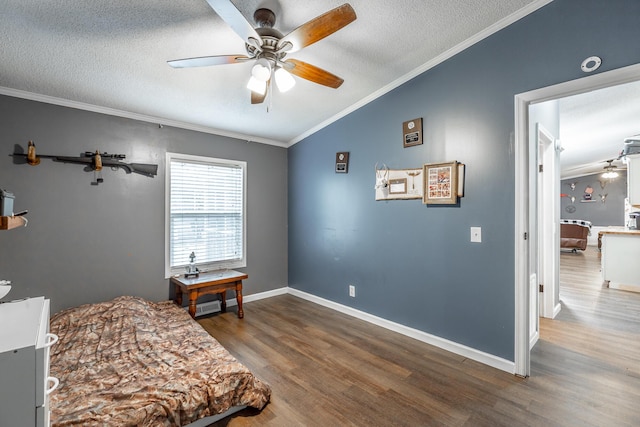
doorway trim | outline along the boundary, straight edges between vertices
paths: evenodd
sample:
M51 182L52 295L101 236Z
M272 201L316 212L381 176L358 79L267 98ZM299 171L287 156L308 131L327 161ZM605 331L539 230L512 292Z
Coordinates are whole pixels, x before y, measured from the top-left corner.
M640 63L606 72L515 95L514 99L515 119L514 149L515 161L515 224L514 228L515 266L514 282L515 286L515 299L514 358L515 365L514 374L525 377L530 375L529 322L529 259L531 247L536 247L538 236L538 230L529 230L529 200L536 200L537 196L535 189L529 189L529 179L535 179L535 170L529 166L529 106L538 103L640 80Z
M559 288L560 228L560 153L559 140L541 125L536 123L536 132L538 147L538 154L537 165L544 168L537 173L538 179L538 191L537 195L538 217L536 222L538 229L537 259L538 263L538 283L544 287L544 292L540 291L537 296L541 297L535 319L539 323L539 316L554 319L561 309L560 301L556 301L557 288ZM530 312L530 319L535 318Z

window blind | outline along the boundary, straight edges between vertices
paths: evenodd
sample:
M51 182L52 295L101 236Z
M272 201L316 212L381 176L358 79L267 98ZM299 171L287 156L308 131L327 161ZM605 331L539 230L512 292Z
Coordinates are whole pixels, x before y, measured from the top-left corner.
M243 259L244 251L244 217L243 193L244 189L244 171L242 165L188 160L172 158L170 162L170 222L169 227L170 241L169 260L171 269L184 266L190 262L189 256L193 251L196 256L196 264L227 263Z

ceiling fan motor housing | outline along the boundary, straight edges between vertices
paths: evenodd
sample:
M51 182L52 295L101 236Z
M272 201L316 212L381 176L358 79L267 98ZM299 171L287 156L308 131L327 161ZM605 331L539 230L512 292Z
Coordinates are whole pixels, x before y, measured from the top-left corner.
M255 59L264 58L268 60L274 67L287 53L283 50L277 51L277 45L279 41L283 36L279 31L273 28L276 18L274 13L268 9L262 8L256 10L254 14L254 20L258 26L255 30L262 39L262 46L260 47L247 43L245 44L247 52L250 57Z

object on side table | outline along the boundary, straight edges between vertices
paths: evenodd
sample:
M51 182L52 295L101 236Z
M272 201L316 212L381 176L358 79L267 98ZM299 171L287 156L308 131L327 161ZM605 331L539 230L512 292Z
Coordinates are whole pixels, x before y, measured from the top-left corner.
M186 267L186 269L185 278L194 277L198 277L198 276L200 272L198 268L196 267L195 263L195 259L196 257L195 252L192 252L189 257L190 259L190 263Z

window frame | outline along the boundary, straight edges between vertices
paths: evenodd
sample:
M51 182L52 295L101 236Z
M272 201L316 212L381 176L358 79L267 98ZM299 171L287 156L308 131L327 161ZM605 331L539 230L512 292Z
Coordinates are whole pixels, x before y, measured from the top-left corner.
M211 165L239 167L242 171L242 255L241 259L228 260L198 263L196 258L196 265L202 272L234 268L241 268L246 267L247 239L247 220L246 216L247 210L247 162L235 160L216 158L204 156L166 152L165 175L165 278L182 274L185 270L185 265L173 267L170 264L171 234L171 161L180 161Z

